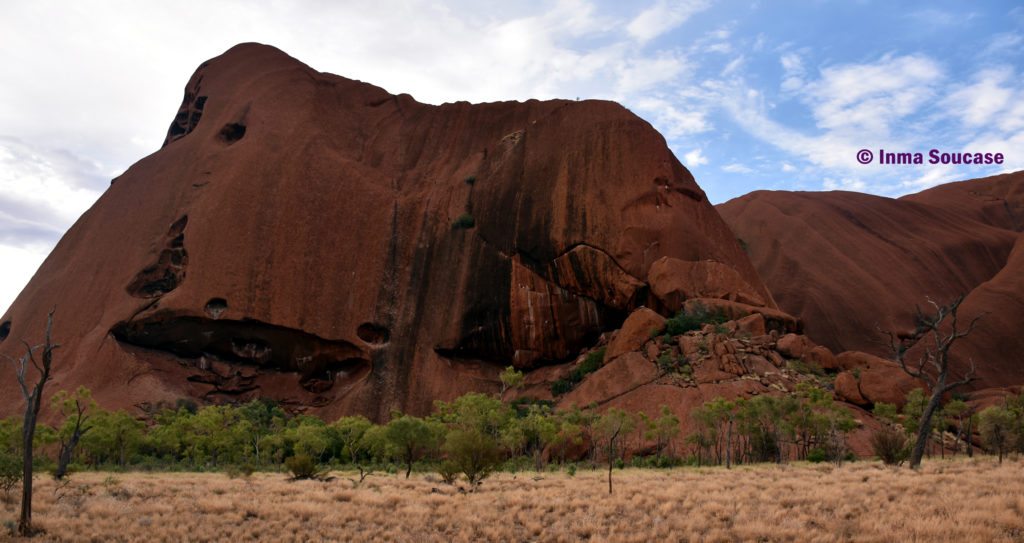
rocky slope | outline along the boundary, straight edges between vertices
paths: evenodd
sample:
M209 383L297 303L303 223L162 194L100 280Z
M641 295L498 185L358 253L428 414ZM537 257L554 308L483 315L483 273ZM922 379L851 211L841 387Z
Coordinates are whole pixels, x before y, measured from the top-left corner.
M104 406L145 408L187 397L208 401L242 401L259 395L329 417L355 412L381 419L394 409L424 414L436 399L449 399L472 390L496 390L500 367L541 368L573 359L642 304L668 315L691 297L712 297L740 307L776 307L733 234L651 125L614 102L564 100L430 106L367 84L314 70L272 47L244 43L201 65L187 85L183 102L161 149L130 167L68 232L0 322L0 354L18 355L21 339L39 341L48 308L57 306L55 336L61 346L50 391L86 385ZM0 412L9 415L20 401L12 379L0 383Z
M948 184L897 200L848 192L755 192L718 206L720 213L746 245L752 260L782 309L804 319L808 336L836 351L858 350L881 356L891 356L876 330L903 330L912 328L915 305L926 306L928 297L942 304L966 293L961 312L963 320L985 314L977 329L951 351L962 371L972 359L978 367L978 380L970 386L977 389L1024 383L1024 368L1017 355L1024 346L1017 328L1024 302L1021 234L1024 216L1024 172L983 179Z

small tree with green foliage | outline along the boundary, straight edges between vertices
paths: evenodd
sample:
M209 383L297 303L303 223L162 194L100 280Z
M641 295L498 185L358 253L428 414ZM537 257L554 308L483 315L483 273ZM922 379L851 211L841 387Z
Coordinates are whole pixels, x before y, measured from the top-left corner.
M615 461L618 457L616 448L624 437L634 428L635 420L633 415L619 408L611 408L598 418L595 425L595 437L600 441L602 448L606 451L608 470L608 491L610 495L613 491L612 472Z
M501 395L503 395L508 390L517 390L523 386L524 380L524 374L520 371L516 370L513 366L508 366L500 375L500 380L502 384Z
M83 436L93 428L89 420L97 408L88 388L81 386L72 394L62 389L51 398L51 406L59 411L64 418L64 422L58 431L60 445L58 455L58 461L53 475L55 479L62 480L66 474L76 447Z
M388 440L406 467L405 477L409 479L412 469L413 463L427 456L437 449L444 430L436 424L420 418L409 415L402 415L394 418L385 426L385 434Z
M990 451L995 451L998 455L1000 465L1005 453L1015 439L1014 432L1016 421L1012 411L1002 406L992 406L982 411L979 416L979 428L981 436L983 442Z

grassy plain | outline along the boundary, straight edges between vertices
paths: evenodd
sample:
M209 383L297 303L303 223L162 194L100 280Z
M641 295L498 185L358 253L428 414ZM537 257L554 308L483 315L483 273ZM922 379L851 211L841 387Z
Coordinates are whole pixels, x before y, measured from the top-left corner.
M290 481L285 474L263 473L237 479L214 473L78 473L62 488L48 477L37 480L35 521L46 530L45 541L409 541L420 543L435 541L791 541L795 542L868 541L1024 541L1024 460L1007 460L1000 467L992 457L926 462L921 472L886 467L876 462L857 462L838 467L826 464L755 465L725 468L631 469L615 471L615 493L609 497L604 472L582 470L572 477L564 473L497 473L474 492L464 492L465 483L447 486L431 474L414 474L408 481L400 475L373 474L357 486L350 473L334 472L332 481ZM13 493L0 507L0 522L9 525L17 516L17 500Z

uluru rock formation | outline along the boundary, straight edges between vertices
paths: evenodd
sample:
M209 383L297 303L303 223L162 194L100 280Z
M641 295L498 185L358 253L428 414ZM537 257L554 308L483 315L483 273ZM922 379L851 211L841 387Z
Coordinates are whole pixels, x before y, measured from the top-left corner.
M1024 172L947 184L896 200L850 192L755 192L718 206L720 213L744 242L752 260L782 309L803 319L808 336L835 351L858 350L885 357L891 356L876 329L899 331L912 328L915 305L927 309L927 298L943 304L966 294L961 310L962 321L984 314L975 331L956 345L951 353L961 372L973 361L977 367L978 380L970 385L976 389L1024 383L1024 367L1018 354L1024 349L1024 335L1019 333L1020 317L1024 312L1024 248L1020 233L1024 228Z
M272 47L244 43L201 65L187 85L184 100L161 149L130 167L66 234L0 322L0 353L19 355L21 339L38 340L49 308L56 306L55 338L62 344L50 391L86 385L103 406L144 408L186 397L213 402L268 397L327 417L359 412L381 420L393 409L425 414L435 399L449 399L472 390L498 390L497 370L509 364L528 369L569 361L642 304L666 315L687 298L705 297L747 312L750 307L782 315L734 236L694 180L649 124L615 103L591 100L428 105L365 83L316 71ZM12 379L0 384L3 414L14 412L20 399ZM1010 250L1000 230L992 232L991 267ZM685 276L666 276L666 269L686 270Z

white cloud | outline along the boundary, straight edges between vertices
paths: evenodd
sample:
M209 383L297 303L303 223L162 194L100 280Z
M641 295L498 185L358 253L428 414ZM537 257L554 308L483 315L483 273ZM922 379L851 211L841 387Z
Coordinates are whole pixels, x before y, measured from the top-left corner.
M629 34L641 43L646 42L663 34L679 26L692 16L708 7L708 2L700 0L689 0L677 1L657 0L654 4L637 15L626 27Z
M46 245L25 247L0 244L0 260L3 264L2 274L0 284L0 316L2 316L48 255L50 247Z
M618 72L618 82L615 89L621 94L630 94L645 90L664 82L676 79L686 70L687 64L682 56L674 52L663 52L648 58L639 58L626 60Z
M685 154L683 164L689 168L699 167L699 166L708 164L708 160L704 155L702 149L697 148Z
M720 73L721 76L724 77L732 75L736 73L743 65L745 61L745 57L741 55L729 62L726 66Z
M781 168L782 172L787 173L791 173L796 171L796 168L790 164L785 162L783 162L781 166Z
M649 98L645 97L636 100L630 104L639 111L654 118L654 122L669 139L705 132L712 128L706 109L696 105L690 110L684 111L669 101L658 98Z
M937 83L943 78L943 70L937 62L924 55L911 55L896 57L885 55L875 63L837 65L821 70L821 78L806 85L804 99L810 104L818 126L824 129L851 131L870 137L885 136L890 133L890 125L917 111L935 96Z
M781 56L780 61L784 73L781 87L783 91L795 91L804 86L804 78L806 74L802 59L797 53L788 53Z
M994 122L1011 127L1021 120L1024 115L1014 115L1012 109L1009 116L999 114L1011 106L1019 105L1024 95L1014 97L1019 92L1011 87L1015 80L1012 68L1008 67L985 69L975 74L973 83L959 88L947 96L944 102L945 107L967 126L973 128L990 124Z
M826 177L823 182L823 187L827 190L860 191L867 189L867 184L862 180L854 178L845 178L837 179Z
M753 173L754 170L742 164L738 163L731 163L721 167L721 169L726 172L731 173Z

